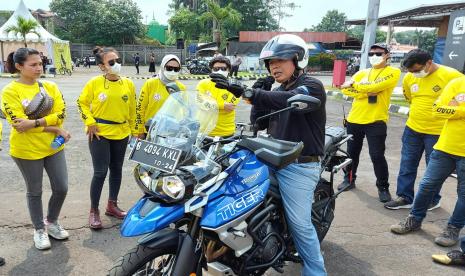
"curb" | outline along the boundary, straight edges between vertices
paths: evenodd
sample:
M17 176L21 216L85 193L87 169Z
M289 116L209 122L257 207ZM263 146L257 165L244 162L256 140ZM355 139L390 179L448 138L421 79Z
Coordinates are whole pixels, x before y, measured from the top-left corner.
M409 107L402 106L398 105L390 104L389 108L389 112L391 113L398 114L408 115L409 111ZM346 101L349 102L353 102L354 99L351 97L344 95L340 92L332 91L327 91L327 96L331 96L337 99L341 99Z
M0 78L19 78L19 75L18 74L2 73L0 74ZM42 78L53 78L56 76L52 74L43 74L39 77Z

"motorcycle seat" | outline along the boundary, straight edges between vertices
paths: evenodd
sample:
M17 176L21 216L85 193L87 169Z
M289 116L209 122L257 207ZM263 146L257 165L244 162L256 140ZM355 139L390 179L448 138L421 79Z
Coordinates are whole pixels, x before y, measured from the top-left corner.
M303 142L292 142L275 139L271 137L256 137L252 138L245 138L237 143L237 147L247 149L253 152L257 157L261 161L267 165L271 166L277 169L280 169L294 162L299 157L304 145L303 146Z
M342 127L326 127L325 134L325 141L324 150L325 154L331 151L332 151L336 144L343 140L346 136L346 132L344 128Z

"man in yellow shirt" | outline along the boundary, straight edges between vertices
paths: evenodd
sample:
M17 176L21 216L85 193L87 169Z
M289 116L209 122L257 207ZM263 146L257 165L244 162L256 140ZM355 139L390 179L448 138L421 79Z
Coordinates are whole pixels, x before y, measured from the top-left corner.
M418 191L415 196L412 208L408 217L396 225L391 226L391 231L397 234L404 234L421 229L421 224L427 213L427 210L431 203L435 194L440 190L444 182L453 171L457 170L457 201L453 213L449 219L448 224L444 230L434 241L441 246L454 246L458 241L459 233L465 224L465 141L464 137L465 129L465 77L461 77L453 80L445 87L444 91L433 106L433 116L446 120L438 141L435 145L433 150L424 176L420 183Z
M438 139L446 119L434 117L431 111L433 104L441 94L445 86L453 79L463 76L460 72L452 68L434 63L430 54L422 49L416 49L409 52L404 59L403 66L410 72L405 75L403 82L403 89L405 97L410 104L410 108L409 117L406 123L402 139L402 144L401 159L399 173L397 180L397 198L385 204L385 207L392 210L411 208L414 196L414 185L417 174L417 169L423 153L425 153L426 164L428 164L430 155ZM438 189L428 210L432 210L440 207L440 196Z
M385 157L385 142L387 135L387 128L386 123L388 119L388 112L391 95L400 77L400 69L388 66L388 60L390 56L388 47L384 44L375 44L370 47L369 57L372 68L361 70L354 75L351 80L345 83L341 86L343 94L354 98L351 110L347 119L347 133L353 135L353 139L349 140L347 148L349 154L353 161L350 169L346 174L344 180L338 187L339 190L347 190L355 188L355 182L360 153L362 149L364 137L367 137L370 157L372 161L376 178L376 185L378 189L379 200L384 203L391 200L388 178L389 174L388 167Z
M235 109L240 100L231 93L225 89L221 89L214 86L217 85L210 79L204 79L197 84L197 89L199 92L208 94L217 101L219 111L217 125L209 135L210 136L228 137L233 135L235 131ZM231 68L231 64L229 60L223 56L219 56L212 59L209 65L213 73L223 75L221 76L227 77Z

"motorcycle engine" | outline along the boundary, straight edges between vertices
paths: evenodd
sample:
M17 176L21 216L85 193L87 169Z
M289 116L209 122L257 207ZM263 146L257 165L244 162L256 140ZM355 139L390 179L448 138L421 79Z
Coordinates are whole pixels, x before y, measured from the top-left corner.
M258 263L263 263L270 262L276 255L279 251L282 246L283 246L280 242L275 236L271 236L265 241L263 245L259 245L256 255L254 257L254 261ZM259 238L263 240L269 233L275 232L270 221L260 227L257 234Z

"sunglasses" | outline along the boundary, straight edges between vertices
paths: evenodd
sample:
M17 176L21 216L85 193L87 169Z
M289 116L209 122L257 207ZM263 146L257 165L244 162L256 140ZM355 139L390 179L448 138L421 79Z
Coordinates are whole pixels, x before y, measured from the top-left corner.
M212 71L217 72L220 70L225 71L229 69L226 67L214 67L213 66Z
M385 53L379 52L370 52L369 51L368 56L371 56L369 57L376 55L377 56L381 56Z
M172 71L179 72L181 68L180 67L166 66L165 65L165 70L168 71Z
M114 66L116 62L117 63L120 64L122 63L121 58L116 58L118 59L113 59L108 61L109 66Z

